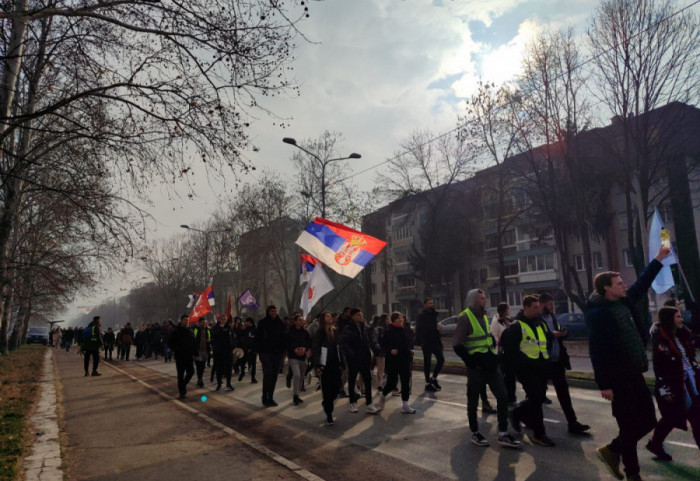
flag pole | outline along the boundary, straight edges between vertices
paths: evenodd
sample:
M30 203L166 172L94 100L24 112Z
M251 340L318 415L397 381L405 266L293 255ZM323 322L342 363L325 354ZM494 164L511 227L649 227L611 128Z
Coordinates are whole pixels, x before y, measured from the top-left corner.
M319 312L323 312L327 306L331 304L355 279L356 278L351 278L341 289L337 291L333 297L328 301L325 302L322 306Z

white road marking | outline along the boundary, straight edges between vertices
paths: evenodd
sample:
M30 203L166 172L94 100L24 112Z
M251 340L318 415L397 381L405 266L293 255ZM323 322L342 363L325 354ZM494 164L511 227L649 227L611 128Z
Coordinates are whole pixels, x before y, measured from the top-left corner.
M178 400L166 393L125 371L111 364L106 364L111 368L123 374L159 395L166 400L172 402L179 407L184 409L191 413L195 414L201 419L259 452L265 456L282 465L308 481L325 481L324 479L303 468L292 461L278 454L266 447L229 427L226 426L194 408Z

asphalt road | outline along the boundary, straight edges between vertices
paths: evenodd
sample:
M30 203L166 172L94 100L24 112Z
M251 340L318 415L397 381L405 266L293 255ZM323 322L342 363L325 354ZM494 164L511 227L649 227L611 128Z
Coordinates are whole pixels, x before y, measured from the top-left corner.
M566 424L552 388L549 393L555 404L544 407L548 434L558 445L552 449L533 445L525 434L523 450L512 450L496 446L496 416L481 416L482 431L493 444L486 449L472 445L466 419L465 378L458 375L441 375L443 390L436 394L422 392L418 384L410 403L418 410L415 415L401 414L399 397L390 399L381 415L371 416L364 413L361 405L359 414L348 413L346 400L336 401L336 426L324 427L319 392L304 392L302 406L292 406L290 393L281 376L275 397L280 404L277 408L263 409L260 405L260 384L235 383L235 392L215 392L209 382L203 389L192 389L184 403L152 396L156 390L171 396L176 396L175 364L149 360L133 362L114 362L118 370L101 369L110 376L95 379L93 383L102 382L118 383L144 392L133 394L134 401L121 408L127 413L142 409L169 409L172 404L188 409L183 413L195 423L203 416L232 429L324 480L449 479L515 481L564 479L568 481L613 480L595 456L595 449L608 442L617 432L609 403L600 398L599 391L571 388L572 398L580 421L593 425L590 436L572 436L567 433ZM675 457L672 463L656 463L640 442L640 459L644 480L700 480L700 456L690 433L676 430L668 438L666 448ZM167 434L172 428L168 420L157 418L150 427ZM145 396L150 398L148 407L138 400ZM80 402L83 409L88 409L90 398ZM78 399L68 400L67 413ZM137 385L129 375L144 383ZM100 403L110 403L101 395ZM120 440L128 444L129 437Z

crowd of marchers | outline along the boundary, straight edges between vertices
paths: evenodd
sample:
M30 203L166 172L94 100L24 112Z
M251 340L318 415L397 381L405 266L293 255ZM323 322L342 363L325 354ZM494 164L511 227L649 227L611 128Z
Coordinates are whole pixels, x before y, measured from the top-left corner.
M110 328L103 333L98 316L87 328L53 332L52 343L68 351L75 342L84 356L85 375L97 375L101 349L109 362L116 347L117 359L129 361L132 343L136 348L136 358L163 357L166 363L175 360L179 398L186 398L188 384L196 373L198 387L204 387L206 368L210 368L208 381L233 392L232 378L237 375L241 383L247 373L255 384L258 356L262 371L261 400L263 407L278 406L275 396L279 374L284 375L294 406L303 403L303 391L320 389L326 426L334 425L334 409L337 398L347 398L347 407L351 413L359 413L358 402L364 397L366 414L376 415L384 408L388 396L401 396L401 412L409 415L417 412L410 404L414 345L423 351L424 390L433 395L443 389L437 380L444 364L443 343L433 299L426 298L413 330L403 313L382 314L367 322L362 309L347 307L339 314L323 311L313 319L297 313L282 320L275 305L267 306L265 318L259 319L220 316L212 326L202 317L193 325L186 314L175 324L141 326L136 333L128 323L116 333ZM664 246L637 281L628 288L616 271L597 274L594 291L584 312L590 328L590 353L596 381L604 398L612 403L612 413L619 425L619 435L596 453L615 478L641 480L636 443L653 430L653 434L646 447L660 462L673 460L662 443L673 428L686 429L689 424L700 448L700 406L698 366L689 330L684 326L678 303L674 299L658 311L658 317L651 330L645 329L633 305L646 294L668 251ZM587 436L591 427L577 420L565 374L570 367L565 341L568 331L557 322L553 297L548 293L524 296L521 311L511 318L509 305L502 302L491 320L487 317L485 292L475 288L467 294L465 309L460 313L450 345L465 364L467 376L467 414L472 444L484 447L491 443L479 428L477 413L480 400L482 413L497 415L497 442L503 447L522 448L524 427L532 444L548 447L556 445L545 431L542 405L553 402L546 397L547 386L551 381L567 422L569 435ZM648 369L647 344L650 339L656 380L655 395L661 416L657 422L655 406L642 374ZM526 398L516 400L516 382L521 384ZM495 410L486 395L487 386L496 399Z

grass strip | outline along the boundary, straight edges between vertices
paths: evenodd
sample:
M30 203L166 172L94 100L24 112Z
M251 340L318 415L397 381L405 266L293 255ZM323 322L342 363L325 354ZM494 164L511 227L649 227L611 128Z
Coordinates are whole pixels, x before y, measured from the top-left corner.
M6 355L0 356L0 481L12 481L18 477L18 470L19 462L27 447L29 439L27 425L30 411L38 393L38 383L41 373L46 346L31 345L23 347Z

